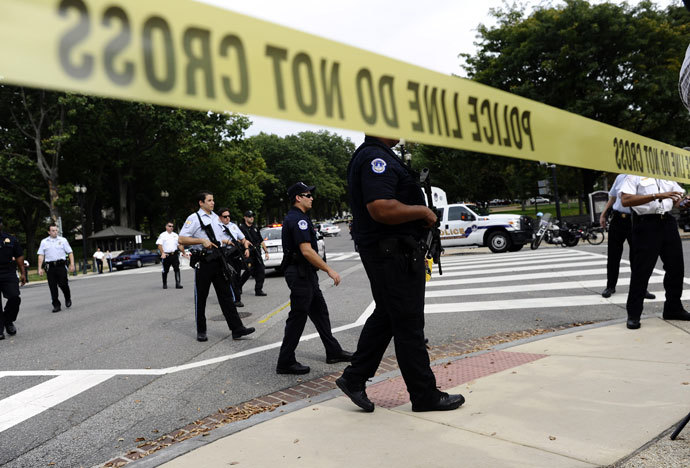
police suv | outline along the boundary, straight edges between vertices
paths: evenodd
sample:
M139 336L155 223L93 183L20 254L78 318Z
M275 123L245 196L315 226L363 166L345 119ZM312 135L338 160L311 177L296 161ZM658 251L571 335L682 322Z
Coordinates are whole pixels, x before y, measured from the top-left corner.
M445 192L437 187L432 187L432 194L436 208L441 212L440 219L440 231L442 247L471 246L485 246L495 253L500 253L508 251L515 252L531 241L532 233L531 221L529 217L512 214L479 215L477 206L469 204L447 204Z

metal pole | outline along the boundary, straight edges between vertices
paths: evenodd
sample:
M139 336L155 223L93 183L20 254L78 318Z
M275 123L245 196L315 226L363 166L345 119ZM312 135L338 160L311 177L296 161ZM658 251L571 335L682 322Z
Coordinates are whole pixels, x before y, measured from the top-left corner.
M86 220L85 215L85 210L84 195L80 195L80 202L81 200L80 206L82 213L82 229L83 251L83 274L85 275L87 274L86 251L87 247L86 240L86 229L85 224Z
M562 223L561 214L560 203L558 191L556 172L556 164L551 165L554 190L554 194L556 203L556 215L560 225Z

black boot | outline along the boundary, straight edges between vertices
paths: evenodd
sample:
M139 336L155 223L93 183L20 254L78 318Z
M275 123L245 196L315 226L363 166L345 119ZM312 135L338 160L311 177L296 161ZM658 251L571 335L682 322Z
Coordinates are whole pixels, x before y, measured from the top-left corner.
M181 275L180 271L175 271L174 274L175 275L176 289L182 289L183 287L181 284Z
M162 277L163 289L167 289L167 273L162 273Z

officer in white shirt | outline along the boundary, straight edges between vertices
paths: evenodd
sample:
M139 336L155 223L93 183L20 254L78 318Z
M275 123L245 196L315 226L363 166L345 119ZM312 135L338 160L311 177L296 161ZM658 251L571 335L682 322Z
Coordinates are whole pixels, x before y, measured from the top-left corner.
M246 328L242 322L235 306L230 288L223 275L222 253L219 248L223 235L218 216L213 211L215 204L213 194L207 191L202 191L197 196L199 210L187 218L179 236L179 244L191 246L193 253L191 263L195 269L195 311L197 330L197 340L202 342L208 340L206 333L207 329L205 313L206 302L211 284L213 284L222 312L231 331L233 339L238 339L255 331L253 327ZM211 238L208 233L212 234Z
M58 228L55 224L49 226L49 236L41 241L38 251L38 270L39 276L42 276L44 271L43 266L47 272L47 276L52 302L53 308L52 312L58 312L62 309L58 294L58 287L62 290L65 300L65 304L68 309L72 305L70 287L69 289L65 257L68 256L69 260L69 272L75 272L74 257L73 252L68 242L64 237L58 236Z
M634 251L630 287L627 300L627 328L636 329L640 327L640 319L643 308L644 295L647 289L648 282L658 258L661 258L665 272L664 280L665 296L663 320L690 320L690 314L683 307L681 300L684 272L684 262L681 242L676 221L671 214L672 207L687 199L683 197L684 191L675 181L632 175L627 175L620 189L622 206L631 207L633 211L632 247Z
M605 208L600 217L600 226L605 227L609 209L610 211L610 220L608 230L607 271L607 284L605 289L602 293L603 298L607 298L615 293L619 275L620 263L623 252L623 246L626 240L628 241L630 263L632 264L634 254L632 247L632 213L630 208L622 205L620 198L620 189L627 174L619 174L616 178L609 192L609 199ZM645 299L655 299L655 295L645 291Z
M184 254L184 247L178 243L179 238L178 234L173 231L174 226L172 221L166 222L166 230L159 235L156 244L160 253L162 262L162 277L163 289L167 289L167 277L170 267L173 267L176 285L176 289L182 289L181 280L181 276L179 264L179 253Z
M228 208L222 208L218 210L220 223L223 234L221 241L224 245L225 249L226 257L237 273L233 278L231 286L235 307L245 307L241 300L241 286L240 281L242 270L246 268L246 264L242 257L247 259L250 253L249 249L250 245L240 228L234 223L230 221L230 212Z

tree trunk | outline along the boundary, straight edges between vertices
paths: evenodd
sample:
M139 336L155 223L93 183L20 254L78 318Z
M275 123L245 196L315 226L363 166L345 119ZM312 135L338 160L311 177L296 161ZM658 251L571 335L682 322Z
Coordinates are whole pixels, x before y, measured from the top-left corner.
M129 227L128 220L129 222L129 217L127 207L127 184L121 170L118 170L118 184L119 206L119 215L118 217L119 225L123 227Z

